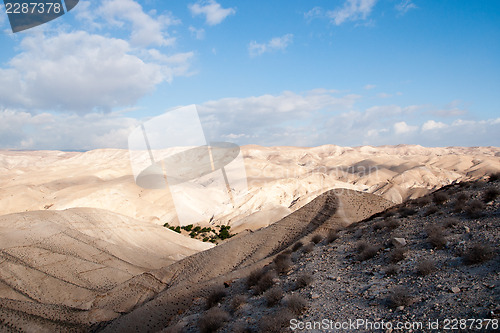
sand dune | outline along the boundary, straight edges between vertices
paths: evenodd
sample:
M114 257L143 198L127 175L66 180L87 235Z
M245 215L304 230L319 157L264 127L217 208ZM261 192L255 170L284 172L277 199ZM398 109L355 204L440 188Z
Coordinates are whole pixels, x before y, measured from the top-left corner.
M377 194L396 203L425 194L432 190L457 181L478 179L490 173L500 171L500 147L474 147L428 148L404 145L375 147L367 146L351 148L328 145L313 148L242 146L248 180L249 192L237 207L228 206L212 219L218 224L232 224L240 230L265 226L294 211L325 191L334 188L347 188ZM78 207L88 207L110 210L146 222L162 225L166 222L175 226L178 222L172 198L167 190L146 190L135 185L127 151L107 149L78 153L69 153L53 151L25 152L0 151L0 215L19 212L41 210L60 210ZM193 205L193 209L201 211L218 203L216 197L207 196L204 200Z

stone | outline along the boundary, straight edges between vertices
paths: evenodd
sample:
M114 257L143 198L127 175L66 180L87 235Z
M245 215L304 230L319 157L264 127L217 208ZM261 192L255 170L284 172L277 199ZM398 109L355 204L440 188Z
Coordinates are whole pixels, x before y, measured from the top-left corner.
M407 243L405 238L399 238L397 237L392 239L392 243L396 246L406 246Z
M451 292L455 293L459 293L461 291L459 287L452 287L451 290Z

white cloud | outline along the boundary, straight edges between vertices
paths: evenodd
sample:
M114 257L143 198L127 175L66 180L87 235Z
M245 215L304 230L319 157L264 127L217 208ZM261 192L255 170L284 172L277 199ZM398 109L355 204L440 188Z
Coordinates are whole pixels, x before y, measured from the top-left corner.
M364 86L364 89L367 90L371 90L377 87L375 86L377 85L370 84L368 84Z
M272 144L287 144L282 140L286 127L288 133L300 132L300 127L307 123L314 123L319 116L319 112L333 112L349 110L360 96L354 95L336 96L336 94L325 90L314 90L302 94L286 91L278 95L265 95L242 98L227 98L205 102L198 108L208 137L213 141L235 133L247 135L240 138L253 138L249 140L236 140L241 143ZM302 139L310 140L306 136Z
M403 15L407 12L412 9L416 9L418 7L411 1L413 0L402 0L400 3L395 6L396 10L402 15Z
M324 16L324 12L322 8L320 7L315 7L308 11L309 12L304 13L304 18L308 19L306 20L311 20L311 19L320 17Z
M200 40L204 39L205 35L205 31L203 28L197 29L195 27L191 26L188 28L191 33L192 36L199 40Z
M465 110L462 106L461 108L462 101L458 100L454 100L446 105L443 109L432 111L430 113L440 117L455 117L463 115L467 113L466 108Z
M216 25L220 23L227 17L230 15L234 15L237 11L233 8L222 8L220 4L213 0L206 1L198 1L197 3L188 5L188 7L191 12L193 16L201 15L205 15L206 19L206 23L209 25Z
M389 98L393 96L392 94L384 93L380 93L376 95L380 98L386 99L384 98Z
M422 127L422 131L428 131L438 129L447 128L445 127L449 126L441 122L437 122L433 120L429 120L423 124Z
M418 129L418 127L416 126L412 126L407 124L406 122L402 121L403 122L398 122L394 124L394 130L396 134L404 134L412 132Z
M370 15L372 10L375 5L377 0L346 0L342 8L327 12L328 17L333 20L334 24L339 25L347 21L351 21L364 20Z
M66 150L85 150L101 148L126 148L128 135L132 129L139 125L139 120L125 117L119 113L111 113L107 114L95 113L85 115L67 114L56 114L44 113L36 115L11 109L0 109L0 148L21 149L43 149Z
M174 44L175 38L167 37L165 30L166 27L181 23L170 14L160 16L156 19L144 12L141 5L132 0L109 0L104 2L96 11L101 17L106 19L111 24L121 27L126 23L132 24L132 32L130 38L130 43L135 46L141 46L143 47L151 45L162 46Z
M115 107L133 105L139 98L153 91L156 85L164 81L171 81L174 76L187 74L189 56L180 53L178 60L167 63L152 59L149 52L144 59L135 54L127 41L90 34L82 31L61 34L48 37L42 35L25 37L20 44L21 52L9 61L7 68L0 68L0 106L38 110L51 110L89 112L96 109L109 110Z
M266 43L262 44L258 43L255 41L250 41L248 48L250 56L255 56L262 55L263 53L286 49L293 41L293 34L286 34L285 36L272 38L271 40Z

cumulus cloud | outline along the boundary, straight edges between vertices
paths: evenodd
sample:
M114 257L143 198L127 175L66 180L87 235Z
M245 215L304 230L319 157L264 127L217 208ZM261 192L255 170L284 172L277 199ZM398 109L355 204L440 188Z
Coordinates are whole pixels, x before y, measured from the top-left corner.
M96 109L108 111L115 107L132 105L141 97L153 91L156 85L164 81L171 81L175 75L186 75L189 57L185 53L182 59L176 62L162 63L153 59L143 59L134 53L129 43L124 40L77 31L50 36L25 37L20 44L21 52L9 61L8 66L0 69L0 86L4 88L0 92L0 106L4 106L34 110L51 110L89 112Z
M423 124L422 127L422 131L430 131L432 130L445 128L449 125L447 125L441 122L437 122L433 120L429 120Z
M332 20L334 24L339 25L345 22L349 21L353 21L364 20L371 14L372 10L376 3L376 0L347 0L342 8L327 12L327 16Z
M335 92L324 90L315 90L299 94L290 91L286 91L278 95L265 95L242 98L225 98L203 103L198 109L201 115L202 122L209 138L214 141L235 133L240 136L236 138L238 143L254 143L266 145L275 144L284 144L288 141L283 139L286 133L297 133L305 123L315 124L321 116L320 112L333 112L349 110L360 96L352 95L337 96ZM307 137L303 137L306 141L311 139Z
M412 9L416 9L418 7L411 1L413 0L404 0L395 6L395 7L398 12L402 15L403 15Z
M204 15L206 20L206 24L213 26L221 23L224 19L230 15L234 15L237 11L233 8L222 8L220 4L213 0L209 0L207 1L199 1L196 3L188 5L188 7L193 16Z
M394 130L396 134L404 134L412 132L417 130L418 128L417 126L413 126L409 125L404 121L402 121L394 124Z
M164 15L154 18L144 12L140 4L132 0L109 0L103 2L96 12L103 18L110 23L122 28L125 24L131 24L131 31L130 42L132 45L145 47L151 45L162 46L174 44L175 38L168 38L164 29L170 25L179 24L179 20L174 18L171 14Z
M153 11L146 13L138 2L131 0L108 0L101 2L80 1L79 6L75 7L74 15L85 24L87 30L99 30L107 28L118 28L122 30L130 31L129 41L132 46L137 47L160 46L169 46L175 43L175 37L170 36L167 30L171 26L181 24L180 20L174 17L172 13L168 12L158 15Z
M287 48L293 41L293 34L287 34L281 37L276 37L267 42L262 44L255 41L251 41L248 47L249 52L250 56L257 56L267 52L273 52L279 50L283 50Z
M101 148L127 148L128 133L140 123L136 119L128 118L119 113L104 114L100 113L93 113L84 115L43 113L34 115L26 112L12 109L0 109L0 148L21 149L43 149L66 150L87 150Z
M377 87L375 86L377 85L370 84L368 84L364 86L364 89L367 90L371 90Z

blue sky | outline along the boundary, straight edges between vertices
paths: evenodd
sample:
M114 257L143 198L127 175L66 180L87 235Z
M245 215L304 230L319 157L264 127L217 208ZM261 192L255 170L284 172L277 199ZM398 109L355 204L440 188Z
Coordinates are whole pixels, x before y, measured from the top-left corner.
M3 7L0 19L0 148L82 150L100 148L127 148L127 135L140 123L177 106L197 104L203 123L212 138L243 144L314 146L324 144L351 145L418 144L426 146L500 146L500 3L496 1L342 0L336 1L217 1L102 0L81 2L73 11L47 24L12 35Z

